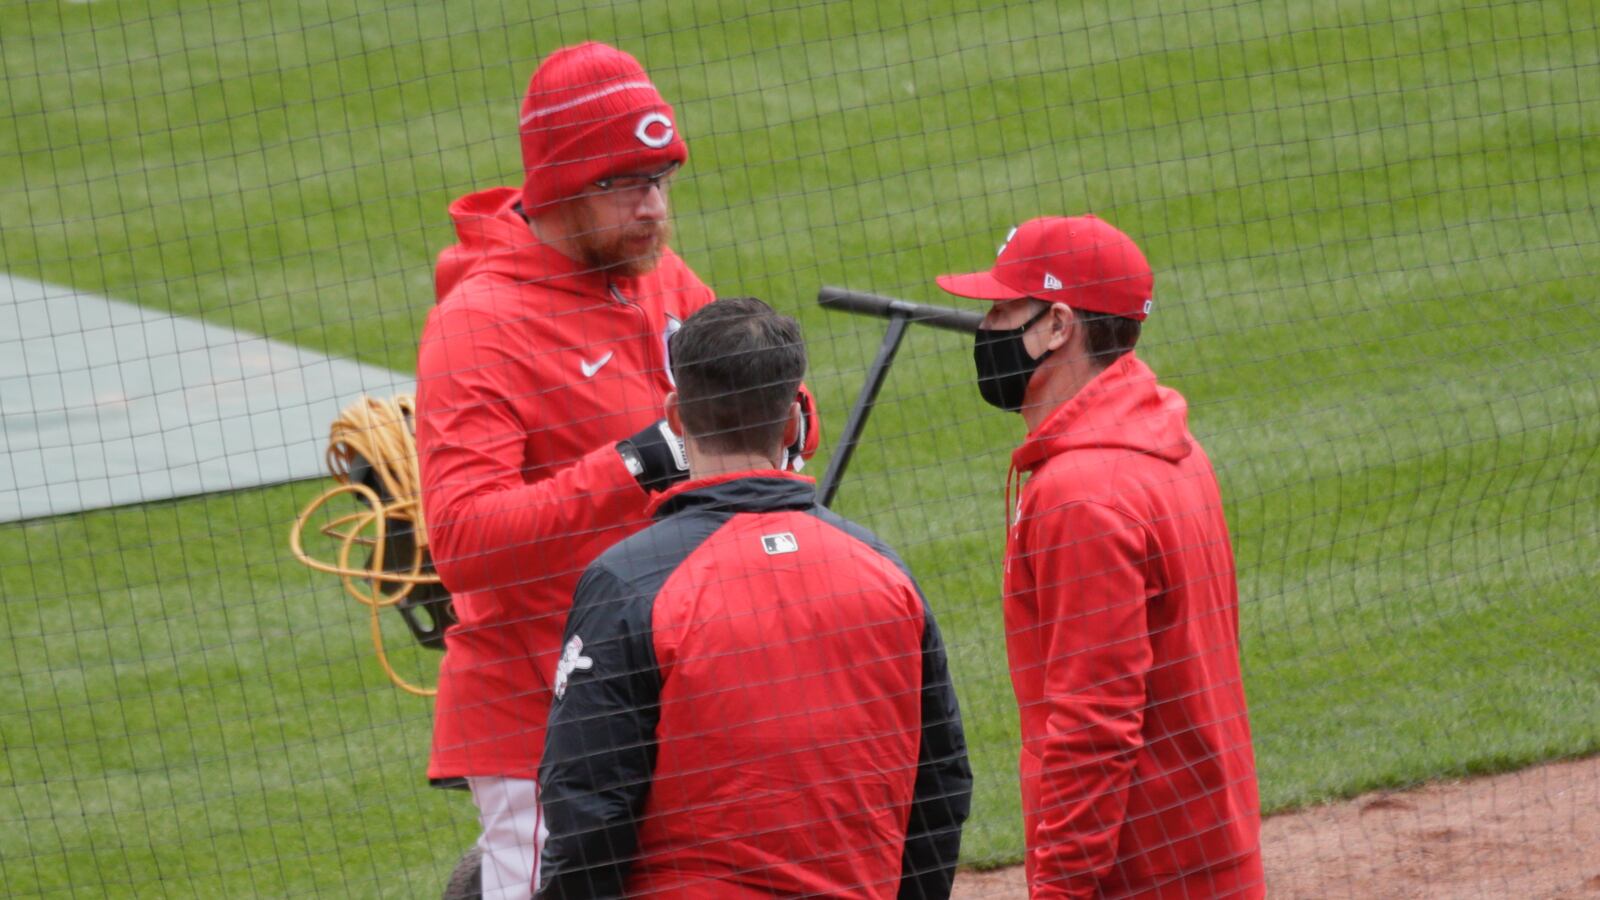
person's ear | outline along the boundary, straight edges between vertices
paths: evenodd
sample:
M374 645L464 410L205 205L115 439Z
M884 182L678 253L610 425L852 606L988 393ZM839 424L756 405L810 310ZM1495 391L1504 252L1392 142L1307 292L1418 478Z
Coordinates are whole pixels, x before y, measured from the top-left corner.
M1079 330L1077 318L1072 308L1065 303L1052 303L1049 319L1049 326L1046 350L1053 352L1067 345L1071 340L1074 332Z
M781 448L787 448L792 446L798 441L802 426L803 412L800 402L796 399L790 406L781 444Z
M675 391L669 393L664 400L663 405L664 416L670 428L681 438L685 435L681 417L681 412L678 395Z

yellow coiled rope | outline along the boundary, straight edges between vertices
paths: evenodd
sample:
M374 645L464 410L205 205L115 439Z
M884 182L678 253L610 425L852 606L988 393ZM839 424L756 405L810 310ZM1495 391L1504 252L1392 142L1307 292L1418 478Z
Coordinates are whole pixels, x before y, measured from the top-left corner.
M418 585L439 584L438 575L425 572L427 533L420 501L420 475L413 427L414 401L410 395L398 395L385 401L365 396L342 411L331 427L326 459L330 473L338 483L311 501L297 517L289 533L290 548L297 559L311 569L339 576L347 594L371 609L371 634L378 659L393 684L417 696L435 696L438 690L411 685L395 671L384 650L379 611L400 602ZM366 509L337 517L319 530L339 543L336 562L330 563L314 558L303 550L302 532L313 515L331 499L344 494L354 494L366 503ZM391 519L411 523L414 535L412 558L405 567L385 572L386 539ZM351 465L357 454L371 465L391 503L386 504L375 490L350 478ZM353 567L350 557L357 546L372 549L367 568ZM392 592L385 592L384 583L396 585Z

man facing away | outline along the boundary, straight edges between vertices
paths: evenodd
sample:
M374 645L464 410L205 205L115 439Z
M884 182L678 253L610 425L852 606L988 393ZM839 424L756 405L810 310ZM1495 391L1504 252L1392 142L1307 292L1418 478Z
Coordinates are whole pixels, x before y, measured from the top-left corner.
M1036 218L1012 230L992 270L937 279L950 294L993 302L976 337L975 359L982 396L993 405L1023 415L1029 434L1012 456L1012 474L1028 473L1009 528L1004 580L1007 650L1022 720L1021 780L1030 894L1036 898L1211 898L1263 896L1257 788L1240 666L1235 568L1217 482L1207 455L1187 428L1186 403L1132 352L1152 303L1152 274L1143 254L1128 236L1094 216Z
M666 398L666 419L685 438L692 477L654 499L655 525L606 551L583 573L566 628L539 782L550 832L542 863L541 897L947 897L972 790L964 738L938 625L905 565L873 534L817 505L812 480L778 470L802 417L795 396L807 359L798 325L752 297L717 301L693 315L671 341L676 392Z
M428 318L419 353L417 435L423 497L433 558L460 621L446 635L428 776L436 780L466 779L480 813L483 891L490 898L527 898L531 892L542 834L535 781L565 612L582 568L606 547L645 526L648 494L688 474L675 440L658 421L670 384L666 338L713 294L669 248L670 180L688 155L675 115L634 57L604 44L588 43L551 53L531 78L519 121L525 182L467 195L450 206L459 241L440 255L436 276L438 304Z

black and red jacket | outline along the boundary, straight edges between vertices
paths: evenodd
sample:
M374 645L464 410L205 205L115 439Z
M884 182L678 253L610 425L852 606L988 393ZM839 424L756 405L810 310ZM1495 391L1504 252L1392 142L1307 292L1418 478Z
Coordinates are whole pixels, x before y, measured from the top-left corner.
M567 624L540 773L541 801L550 832L543 854L540 897L675 896L946 897L950 891L972 784L958 707L936 621L904 564L871 533L817 505L812 480L776 471L758 471L684 483L656 500L657 524L602 553L581 578Z

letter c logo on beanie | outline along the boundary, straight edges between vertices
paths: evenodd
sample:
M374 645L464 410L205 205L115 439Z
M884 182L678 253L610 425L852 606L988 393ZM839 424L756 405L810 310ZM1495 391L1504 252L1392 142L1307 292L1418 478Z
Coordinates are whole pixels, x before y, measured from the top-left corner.
M524 168L523 208L530 212L583 193L591 182L619 174L664 170L669 163L685 163L688 150L676 127L675 114L634 57L616 48L593 41L553 51L535 70L522 103L519 134Z
M640 118L634 133L638 140L649 148L657 149L667 146L672 140L674 136L674 128L672 122L667 116L657 112L651 112Z

